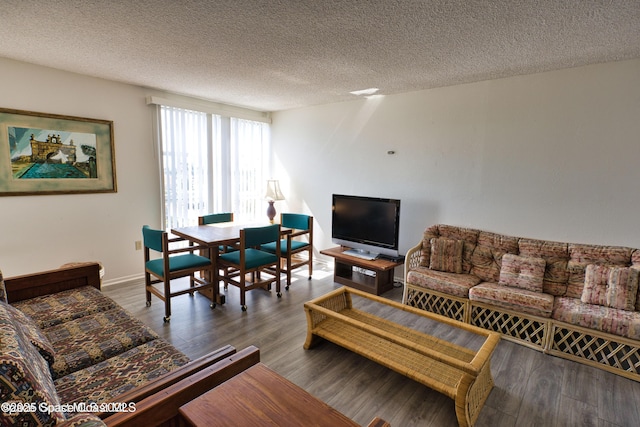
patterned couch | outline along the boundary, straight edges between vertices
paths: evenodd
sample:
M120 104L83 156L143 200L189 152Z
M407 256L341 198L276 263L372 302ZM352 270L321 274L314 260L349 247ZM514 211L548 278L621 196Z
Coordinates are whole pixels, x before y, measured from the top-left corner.
M0 397L1 402L0 425L80 425L95 426L109 420L110 411L116 414L134 409L136 402L142 403L144 399L153 399L156 393L178 383L235 353L235 349L229 347L192 362L178 350L124 310L114 301L100 292L99 264L90 264L6 279L6 287L0 273ZM105 405L114 402L125 407ZM189 400L186 396L180 404Z
M407 251L403 303L501 333L504 338L544 352L597 367L635 380L640 381L640 293L637 288L640 269L640 250L626 247L565 243L502 235L486 231L440 224L429 227L418 245Z

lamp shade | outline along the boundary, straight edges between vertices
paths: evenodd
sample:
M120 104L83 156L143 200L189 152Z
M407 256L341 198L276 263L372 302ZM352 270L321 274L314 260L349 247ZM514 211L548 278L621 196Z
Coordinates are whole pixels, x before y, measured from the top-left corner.
M284 197L280 189L278 180L267 180L267 187L265 195L265 199L271 201L284 200Z

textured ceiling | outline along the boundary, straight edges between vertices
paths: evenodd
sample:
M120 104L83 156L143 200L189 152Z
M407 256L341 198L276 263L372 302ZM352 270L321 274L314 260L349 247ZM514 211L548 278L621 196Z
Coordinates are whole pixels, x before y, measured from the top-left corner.
M272 111L356 99L348 92L377 86L384 95L591 64L640 57L640 0L508 0L504 1L472 0L447 1L385 0L76 0L0 0L0 56L60 69L264 111Z

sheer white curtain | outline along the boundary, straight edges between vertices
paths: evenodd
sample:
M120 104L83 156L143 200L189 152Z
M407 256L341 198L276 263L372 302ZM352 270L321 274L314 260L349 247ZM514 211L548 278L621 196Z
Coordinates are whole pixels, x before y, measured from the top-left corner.
M246 221L254 221L266 218L266 213L267 204L264 198L266 181L269 176L268 172L270 161L270 141L269 126L265 123L241 119L230 118L230 136L231 194L232 209L238 219Z
M164 208L163 219L165 229L196 224L198 215L216 212L232 211L237 221L251 221L264 219L267 206L264 197L266 179L270 176L270 133L268 123L228 117L168 106L160 105L160 123L162 158L162 188Z
M161 130L162 152L164 211L164 229L196 224L198 215L209 212L210 206L210 184L211 180L208 120L207 114L195 111L161 105Z

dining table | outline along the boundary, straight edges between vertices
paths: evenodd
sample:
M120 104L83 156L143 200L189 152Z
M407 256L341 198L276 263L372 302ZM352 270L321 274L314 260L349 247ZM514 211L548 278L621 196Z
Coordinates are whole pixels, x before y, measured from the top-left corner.
M203 225L197 225L172 228L171 233L177 236L182 237L201 246L203 256L208 256L212 263L212 272L205 271L205 279L214 283L219 283L219 274L217 266L217 261L220 251L219 247L234 246L240 242L240 230L251 227L260 227L272 225L264 222L226 222ZM219 286L213 286L214 302L221 305L225 303L225 296L219 293ZM281 228L281 235L285 235L291 233L291 229Z

